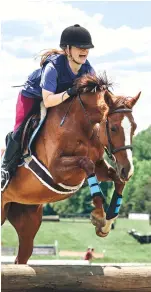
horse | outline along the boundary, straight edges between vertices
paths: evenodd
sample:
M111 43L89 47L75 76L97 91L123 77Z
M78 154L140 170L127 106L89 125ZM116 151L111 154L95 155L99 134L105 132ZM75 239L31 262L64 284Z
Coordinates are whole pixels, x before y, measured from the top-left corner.
M97 181L114 181L116 193L121 197L125 184L133 173L131 146L132 138L136 126L132 113L132 108L140 96L140 92L136 97L129 98L113 95L109 90L110 83L104 77L87 74L76 80L75 86L77 87L78 93L76 97L70 98L56 107L48 108L46 120L39 134L35 143L35 150L36 156L47 168L50 172L56 185L66 188L70 186L70 192L66 193L56 192L48 188L37 179L30 170L22 166L18 168L16 173L2 195L2 224L4 224L6 217L16 230L19 240L19 247L18 254L15 260L15 264L26 264L32 253L34 238L39 229L42 219L42 204L66 199L73 195L77 189L81 187L85 179L87 179L90 189L94 206L95 207L91 214L91 220L96 230L96 234L101 237L108 236L112 222L117 216L111 216L113 202L111 202L108 213L105 213L103 206L104 198ZM110 158L114 159L116 166L116 170L104 160L104 155L105 148L108 151ZM127 119L128 128L125 127Z

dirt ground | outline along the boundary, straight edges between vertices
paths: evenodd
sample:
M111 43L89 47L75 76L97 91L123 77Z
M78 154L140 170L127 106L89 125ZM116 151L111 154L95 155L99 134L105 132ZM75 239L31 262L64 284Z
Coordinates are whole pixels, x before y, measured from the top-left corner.
M59 256L63 256L62 257L66 256L70 257L70 256L74 257L73 256L77 257L84 258L85 252L83 252L77 251L79 252L74 251L70 251L64 250L66 251L61 250L63 251L59 251ZM104 256L104 254L100 253L95 253L94 251L94 257L97 258L103 258Z

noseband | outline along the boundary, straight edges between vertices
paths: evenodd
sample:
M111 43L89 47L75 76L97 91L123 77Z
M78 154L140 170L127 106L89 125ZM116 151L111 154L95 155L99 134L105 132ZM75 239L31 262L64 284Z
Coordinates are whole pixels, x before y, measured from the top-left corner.
M114 160L113 155L114 154L120 151L128 149L132 150L133 149L132 145L128 145L122 146L118 148L114 148L112 144L109 128L109 121L107 116L106 125L106 130L108 141L108 145L109 146L105 147L105 151L110 159ZM132 110L130 109L117 109L113 111L108 115L110 115L115 113L119 113L132 112Z

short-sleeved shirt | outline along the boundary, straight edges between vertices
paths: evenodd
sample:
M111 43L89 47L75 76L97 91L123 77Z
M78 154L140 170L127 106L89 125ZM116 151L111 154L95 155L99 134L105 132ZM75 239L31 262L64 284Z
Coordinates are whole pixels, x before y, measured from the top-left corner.
M55 55L48 56L42 68L37 69L33 73L29 75L28 79L25 84L23 90L22 88L22 93L25 97L42 99L42 89L44 89L54 93L58 93L62 92L66 90L70 87L72 87L75 79L80 77L84 74L88 73L91 74L95 74L94 70L88 61L88 59L80 68L78 74L74 74L71 69L69 65L69 63L66 56L65 55L53 54Z
M42 74L40 86L44 89L54 93L56 93L58 82L58 74L56 69L52 63L48 63L45 68ZM72 82L74 82L74 80L82 75L83 74L80 74L82 70L81 71L79 70L78 74L74 74L70 67L68 62L66 62L66 68L71 78ZM95 72L93 68L91 66L89 73L94 74ZM68 89L67 87L66 89Z

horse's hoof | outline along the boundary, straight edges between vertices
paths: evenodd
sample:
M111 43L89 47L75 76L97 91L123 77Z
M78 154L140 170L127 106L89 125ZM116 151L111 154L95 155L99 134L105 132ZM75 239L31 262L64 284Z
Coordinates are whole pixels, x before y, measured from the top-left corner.
M106 217L104 212L104 216L101 216L101 215L98 208L96 211L96 209L92 211L90 217L92 224L98 228L98 229L105 226L106 224Z
M105 233L100 229L99 229L96 227L95 229L97 236L102 237L106 237L109 233L110 232Z

